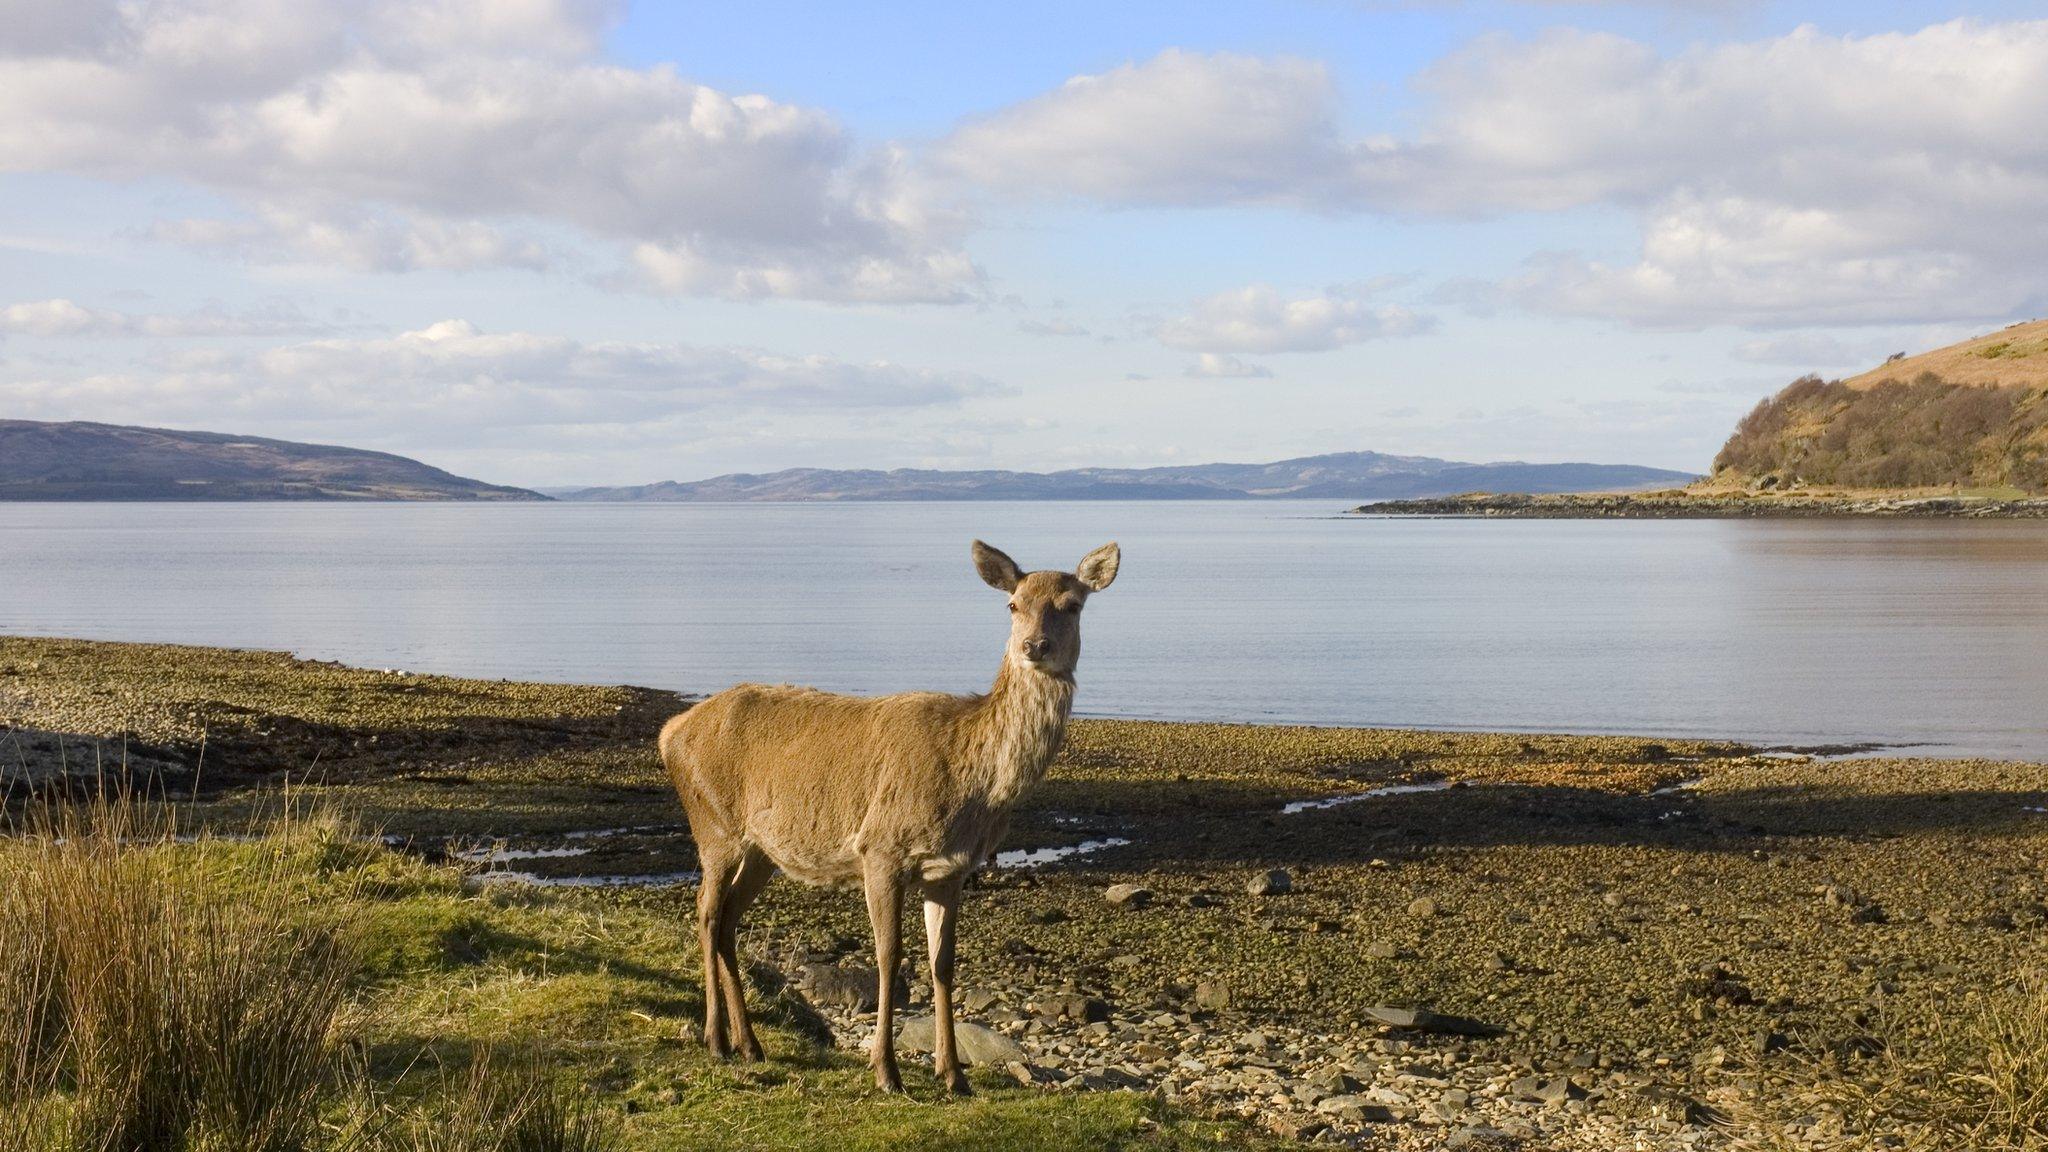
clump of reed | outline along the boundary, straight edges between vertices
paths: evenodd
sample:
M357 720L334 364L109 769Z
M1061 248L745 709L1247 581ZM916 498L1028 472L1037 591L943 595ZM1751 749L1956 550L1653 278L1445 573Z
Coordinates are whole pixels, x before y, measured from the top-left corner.
M538 1056L478 1059L467 1075L401 1112L347 1056L361 972L352 924L383 848L365 842L338 819L285 809L252 836L224 840L181 836L168 807L105 792L92 801L50 806L14 817L0 838L0 1149L23 1152L602 1152L615 1142L610 1121L561 1089Z
M332 1067L330 1031L348 993L355 966L343 924L307 906L299 858L307 844L338 833L333 822L286 819L229 854L179 842L168 811L118 795L46 809L23 816L0 847L0 1041L12 1074L1 1106L10 1147L117 1151L174 1149L296 1152L314 1142Z
M1766 1091L1755 1127L1786 1136L1771 1147L1865 1148L1878 1138L1886 1147L1914 1149L1969 1149L1975 1152L2048 1152L2048 973L2029 971L1984 990L1964 1003L1921 1016L1910 1029L1895 1018L1859 1042L1816 1044ZM1826 1133L1811 1130L1817 1114ZM1787 1126L1808 1129L1793 1136Z

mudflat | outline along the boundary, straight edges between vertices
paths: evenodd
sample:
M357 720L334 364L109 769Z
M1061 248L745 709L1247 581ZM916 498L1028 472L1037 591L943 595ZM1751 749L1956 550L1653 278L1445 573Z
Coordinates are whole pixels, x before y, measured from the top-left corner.
M976 1087L1004 1108L1128 1091L1154 1102L1129 1120L1128 1147L1193 1138L1174 1116L1238 1125L1239 1139L1305 1139L1374 1148L1860 1146L1937 1131L1946 1119L1872 1104L1902 1074L1973 1075L1972 1014L2022 1004L2047 942L2048 766L1971 760L1847 759L1718 743L1623 738L1081 720L961 910L962 1019L990 1029ZM675 939L634 953L637 963L693 983L691 843L653 750L653 732L688 699L645 689L464 680L301 661L276 653L0 637L0 768L14 797L76 794L126 770L194 822L230 831L292 791L321 798L435 867L461 871L460 902L558 913ZM861 1065L867 929L857 897L773 883L742 942L780 1038L769 1047L788 1075L720 1080L722 1091L779 1100L814 1066L851 1080ZM693 1099L630 1077L592 1081L648 1131L686 1128ZM789 1064L798 1003L831 1052ZM464 963L491 964L488 933L466 942ZM659 1026L686 1032L688 1009Z

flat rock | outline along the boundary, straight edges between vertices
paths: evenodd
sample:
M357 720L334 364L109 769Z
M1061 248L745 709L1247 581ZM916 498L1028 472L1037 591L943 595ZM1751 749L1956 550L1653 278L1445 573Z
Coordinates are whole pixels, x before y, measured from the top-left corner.
M1367 1016L1376 1021L1397 1028L1428 1032L1474 1036L1488 1036L1497 1035L1504 1031L1500 1027L1471 1018L1435 1012L1421 1007L1407 1008L1387 1006L1369 1006L1363 1010Z
M966 1064L981 1066L1003 1066L1025 1063L1027 1054L1024 1048L1014 1040L983 1026L969 1022L956 1020L954 1028L957 1053ZM904 1020L897 1037L898 1044L903 1050L916 1053L932 1052L935 1044L935 1024L932 1017L921 1016Z
M1291 874L1284 869L1273 869L1254 877L1246 884L1247 894L1257 897L1284 894L1292 890Z
M826 963L810 963L799 967L795 982L807 998L814 1004L849 1008L862 1013L876 1009L879 978L876 969L857 965L838 965ZM896 980L896 994L899 1002L908 1001L907 981L899 974Z
M1148 888L1134 883L1119 883L1108 888L1104 894L1105 900L1114 906L1135 909L1144 907L1152 901L1154 893Z
M1044 997L1040 1002L1040 1011L1051 1018L1093 1023L1108 1021L1111 1011L1106 1001L1076 993L1069 993Z

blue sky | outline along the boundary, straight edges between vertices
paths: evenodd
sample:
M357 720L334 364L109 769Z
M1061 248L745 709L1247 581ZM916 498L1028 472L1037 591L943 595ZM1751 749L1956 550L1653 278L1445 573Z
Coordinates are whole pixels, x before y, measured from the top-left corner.
M620 5L598 0L169 1L149 7L0 0L0 415L158 424L361 444L513 484L627 483L803 465L1041 468L1260 459L1363 448L1474 459L1603 460L1703 469L1740 412L1803 371L1837 374L2048 310L2048 29L2025 4L1774 4L1724 0L1563 3L874 4Z

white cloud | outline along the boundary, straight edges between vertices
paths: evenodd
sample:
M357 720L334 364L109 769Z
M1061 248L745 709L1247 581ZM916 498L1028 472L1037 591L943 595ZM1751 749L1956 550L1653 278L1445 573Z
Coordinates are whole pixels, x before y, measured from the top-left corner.
M1236 356L1225 353L1202 352L1184 371L1184 375L1191 377L1228 379L1233 378L1269 378L1274 374L1267 367L1244 361Z
M1063 318L1044 321L1034 320L1019 321L1018 329L1026 334L1055 337L1077 337L1090 335L1088 328Z
M1905 33L1838 37L1807 26L1776 38L1696 47L1670 55L1620 36L1560 29L1526 39L1484 36L1427 69L1413 83L1421 102L1408 132L1374 135L1346 131L1347 110L1323 68L1307 61L1174 52L1087 77L965 125L936 149L937 162L996 189L1086 197L1109 204L1290 205L1313 211L1449 216L1502 214L1606 206L1644 214L1642 254L1630 264L1567 255L1511 287L1526 306L1664 327L1881 322L2019 313L2048 291L2048 232L2038 226L2048 175L2048 22L1957 21Z
M328 330L329 326L306 317L296 309L282 305L234 314L216 305L183 314L142 314L84 306L67 299L59 298L0 306L0 335L22 335L38 337L200 337L267 336L305 334Z
M1323 294L1286 297L1270 285L1256 284L1200 300L1189 314L1165 322L1154 333L1167 346L1189 351L1262 353L1324 351L1379 338L1412 335L1429 330L1432 319L1400 306L1375 304L1361 294L1334 288Z
M0 31L14 58L0 61L0 170L62 172L115 179L171 176L229 195L245 216L170 224L161 234L253 255L387 269L544 263L546 251L520 235L531 227L563 227L629 252L642 284L661 291L949 302L976 292L980 275L956 245L964 224L891 148L864 153L830 115L755 95L730 95L681 78L670 69L617 67L592 57L613 6L584 0L388 0L316 7L275 0L175 0L122 7L100 37Z
M1854 346L1834 335L1822 332L1803 332L1751 340L1738 344L1730 353L1734 359L1750 363L1801 368L1810 370L1841 367L1864 363L1872 358L1861 342Z
M1002 192L1054 192L1124 203L1209 204L1315 199L1319 188L1341 174L1343 162L1335 88L1322 64L1291 58L1268 59L1223 53L1207 55L1170 49L1142 64L1129 64L1102 74L1073 77L1056 90L963 125L936 148L934 161L943 169Z
M118 411L127 419L189 420L198 411L214 426L303 425L378 439L444 430L457 442L492 429L630 424L710 411L854 411L944 406L1002 390L980 375L912 368L888 362L855 363L822 356L781 356L749 348L662 343L590 342L530 333L487 333L462 320L448 320L414 331L377 339L320 339L250 351L209 348L160 351L124 371L0 378L0 402L16 413L44 418L101 418Z
M184 219L160 222L145 230L151 238L231 255L254 262L323 265L370 272L400 272L418 269L457 270L504 267L538 270L559 266L572 258L538 241L478 221L410 218L343 207L324 211L265 204L256 206L251 215L234 219Z

